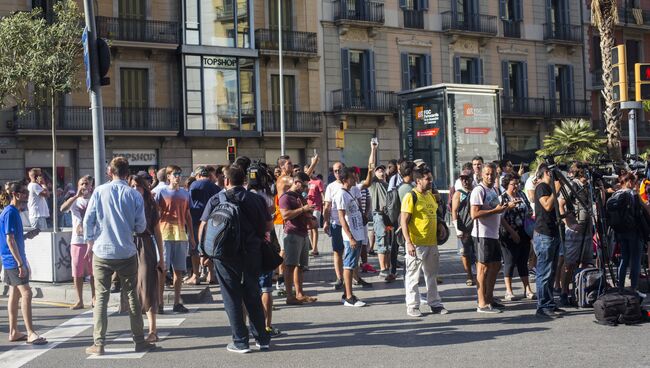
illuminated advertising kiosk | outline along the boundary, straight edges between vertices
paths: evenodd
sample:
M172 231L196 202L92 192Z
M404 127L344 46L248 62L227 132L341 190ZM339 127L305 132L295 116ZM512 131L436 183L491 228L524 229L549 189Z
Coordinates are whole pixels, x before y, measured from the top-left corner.
M482 156L487 162L502 158L499 95L499 86L452 84L438 84L399 93L400 101L399 117L400 121L400 143L402 156L409 160L422 159L430 166L433 174L435 186L444 194L458 176L463 163L468 162L475 156Z

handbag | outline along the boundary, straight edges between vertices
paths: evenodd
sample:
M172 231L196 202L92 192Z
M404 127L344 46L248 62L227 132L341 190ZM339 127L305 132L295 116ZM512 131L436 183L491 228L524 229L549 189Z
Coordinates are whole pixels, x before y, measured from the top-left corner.
M283 261L283 257L280 256L279 252L275 250L272 243L268 241L264 240L261 245L261 255L262 259L261 266L262 273L268 273L276 269Z

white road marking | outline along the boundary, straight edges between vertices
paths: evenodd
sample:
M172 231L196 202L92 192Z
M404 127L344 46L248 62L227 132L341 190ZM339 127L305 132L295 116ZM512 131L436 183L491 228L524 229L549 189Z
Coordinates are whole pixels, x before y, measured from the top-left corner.
M156 323L157 327L174 327L178 326L183 323L183 321L187 318L157 318ZM145 327L148 327L148 320L145 319L144 323Z
M126 348L105 348L105 354L101 356L94 355L87 358L92 360L105 359L139 359L143 357L147 352L134 352L134 348L135 347L131 346ZM124 334L112 341L116 342L132 342L132 336L129 334ZM162 342L170 333L169 332L159 333L159 338Z

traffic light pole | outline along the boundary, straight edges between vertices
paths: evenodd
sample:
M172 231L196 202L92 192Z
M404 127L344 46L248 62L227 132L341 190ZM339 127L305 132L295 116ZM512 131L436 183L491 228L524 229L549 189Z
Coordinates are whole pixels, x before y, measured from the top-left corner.
M637 155L637 147L636 124L636 109L643 109L642 102L634 101L624 101L626 102L621 102L620 106L621 110L629 110L628 113L629 147L629 151L630 155Z
M97 41L97 32L95 20L94 9L92 0L84 0L84 9L88 38L87 40L90 65L91 83L91 87L89 91L90 96L93 139L93 147L94 169L95 187L105 182L106 175L105 170L106 164L104 139L103 108L100 80Z

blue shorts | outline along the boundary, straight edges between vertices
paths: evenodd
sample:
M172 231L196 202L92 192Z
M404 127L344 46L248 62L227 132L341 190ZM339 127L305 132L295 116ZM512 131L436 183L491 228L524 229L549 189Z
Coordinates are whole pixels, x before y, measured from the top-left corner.
M353 249L348 241L344 241L344 245L343 268L348 270L354 269L358 266L359 262L360 253L363 246L360 242L357 242L357 247Z
M273 271L270 272L265 274L264 273L260 275L259 280L259 284L261 291L261 293L272 293L274 288L273 289L273 284L272 280L273 276Z
M331 235L332 248L334 252L336 252L340 254L344 252L344 244L342 236L342 229L341 225L337 224L332 224L330 233Z
M164 249L164 255L165 265L167 270L172 267L174 271L186 271L187 269L186 259L188 255L189 245L187 241L163 241Z

